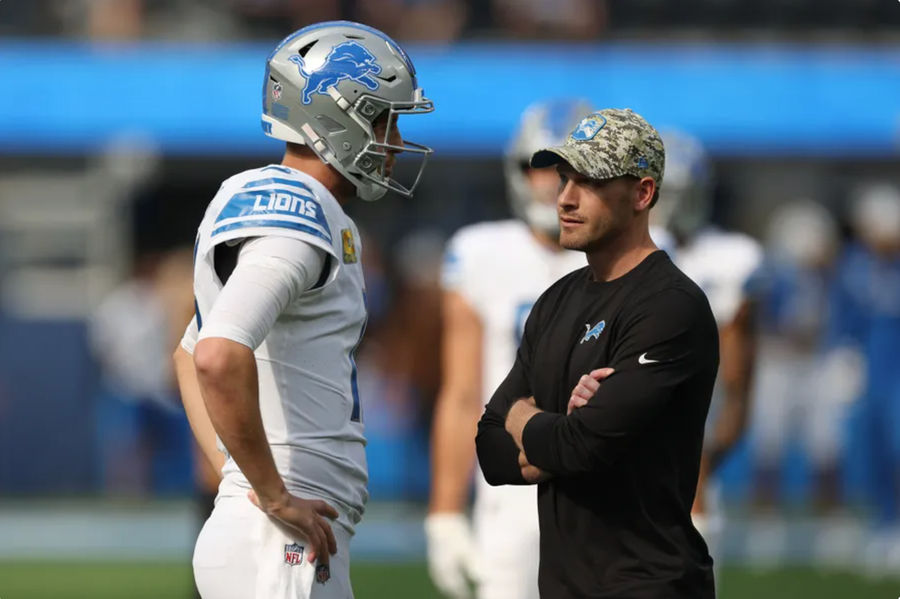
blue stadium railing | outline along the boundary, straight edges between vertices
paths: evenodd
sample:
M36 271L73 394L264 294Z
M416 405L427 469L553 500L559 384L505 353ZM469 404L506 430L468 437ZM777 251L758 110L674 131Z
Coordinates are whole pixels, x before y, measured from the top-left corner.
M742 156L763 155L889 157L900 154L900 47L870 47L831 45L670 44L605 43L589 45L484 44L410 47L423 87L436 106L434 115L405 119L404 132L410 139L426 141L442 153L492 155L500 151L522 107L536 99L564 95L584 96L598 106L631 107L661 127L679 127L695 133L715 154ZM6 40L0 46L0 155L80 153L98 148L119 132L141 133L153 139L167 154L248 155L272 152L277 147L261 134L258 116L263 63L272 44L191 45L159 43L112 45Z

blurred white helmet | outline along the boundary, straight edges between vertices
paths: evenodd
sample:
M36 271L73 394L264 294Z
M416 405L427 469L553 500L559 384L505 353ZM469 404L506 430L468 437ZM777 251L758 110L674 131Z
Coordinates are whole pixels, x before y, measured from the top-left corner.
M583 117L594 110L587 101L579 99L558 99L531 104L524 112L517 130L506 150L504 168L508 194L513 213L533 228L553 236L558 235L559 225L556 204L557 185L544 189L537 189L530 183L526 174L529 169L532 155L540 149L563 144L567 136Z
M665 181L660 190L660 197L650 214L654 224L665 228L681 239L687 239L708 222L711 208L711 199L712 169L707 153L698 139L682 131L674 130L663 130L661 134L665 149Z
M867 184L857 189L853 196L853 201L851 211L851 218L854 229L859 238L869 245L878 248L886 247L893 248L900 246L900 190L892 184L881 182Z
M379 199L389 188L405 196L411 196L421 177L431 148L405 141L402 146L392 145L389 141L391 126L387 127L383 139L377 139L372 123L387 111L389 125L395 124L398 115L432 112L433 105L419 88L413 64L401 47L384 33L370 27L349 21L332 21L309 26L296 32L281 42L268 57L263 88L262 127L267 135L289 142L308 145L319 158L333 167L356 186L358 197L367 200ZM404 185L392 178L387 159L390 151L417 154L422 158L417 174L411 185Z
M781 206L771 215L767 228L766 245L770 254L777 260L803 267L815 267L828 264L836 253L839 243L839 234L836 222L829 211L819 203L808 199L800 199Z

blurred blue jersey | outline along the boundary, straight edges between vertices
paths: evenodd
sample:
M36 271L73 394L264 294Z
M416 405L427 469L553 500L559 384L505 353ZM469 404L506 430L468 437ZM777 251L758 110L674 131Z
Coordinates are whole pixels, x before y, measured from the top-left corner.
M860 244L853 243L848 246L838 264L831 292L828 328L826 335L826 347L832 347L849 344L857 345L865 355L868 375L868 393L883 394L892 392L900 378L900 369L896 369L897 357L900 353L900 255L889 258L878 257Z
M876 526L882 527L895 525L900 517L897 504L898 491L896 476L900 462L900 370L896 366L900 343L900 256L886 258L878 256L859 244L849 244L839 262L832 290L827 346L834 347L851 344L858 346L866 363L866 385L851 421L851 445L856 451L851 450L849 470L861 472L870 497L874 501Z

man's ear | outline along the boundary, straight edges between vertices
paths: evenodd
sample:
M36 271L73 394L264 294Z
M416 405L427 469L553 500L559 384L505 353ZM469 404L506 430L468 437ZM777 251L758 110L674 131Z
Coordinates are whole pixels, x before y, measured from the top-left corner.
M640 212L647 210L651 207L656 190L656 184L654 179L650 177L644 177L639 180L637 184L637 193L635 198L634 207L635 211Z

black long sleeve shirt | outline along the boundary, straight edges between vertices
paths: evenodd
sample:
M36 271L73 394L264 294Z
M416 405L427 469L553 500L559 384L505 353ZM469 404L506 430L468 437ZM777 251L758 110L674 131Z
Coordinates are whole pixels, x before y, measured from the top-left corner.
M482 470L489 484L525 484L518 465L518 449L505 428L505 417L513 402L532 395L542 412L532 417L523 431L523 446L529 462L554 476L537 488L541 539L539 581L541 596L550 599L583 598L680 598L703 599L714 597L712 562L704 541L692 525L690 514L697 482L704 426L718 365L718 336L715 322L704 293L672 264L665 252L656 251L624 276L609 282L593 282L589 267L573 272L550 287L532 308L513 368L490 401L478 426L477 451ZM615 370L587 405L566 416L567 403L581 375L607 365Z

